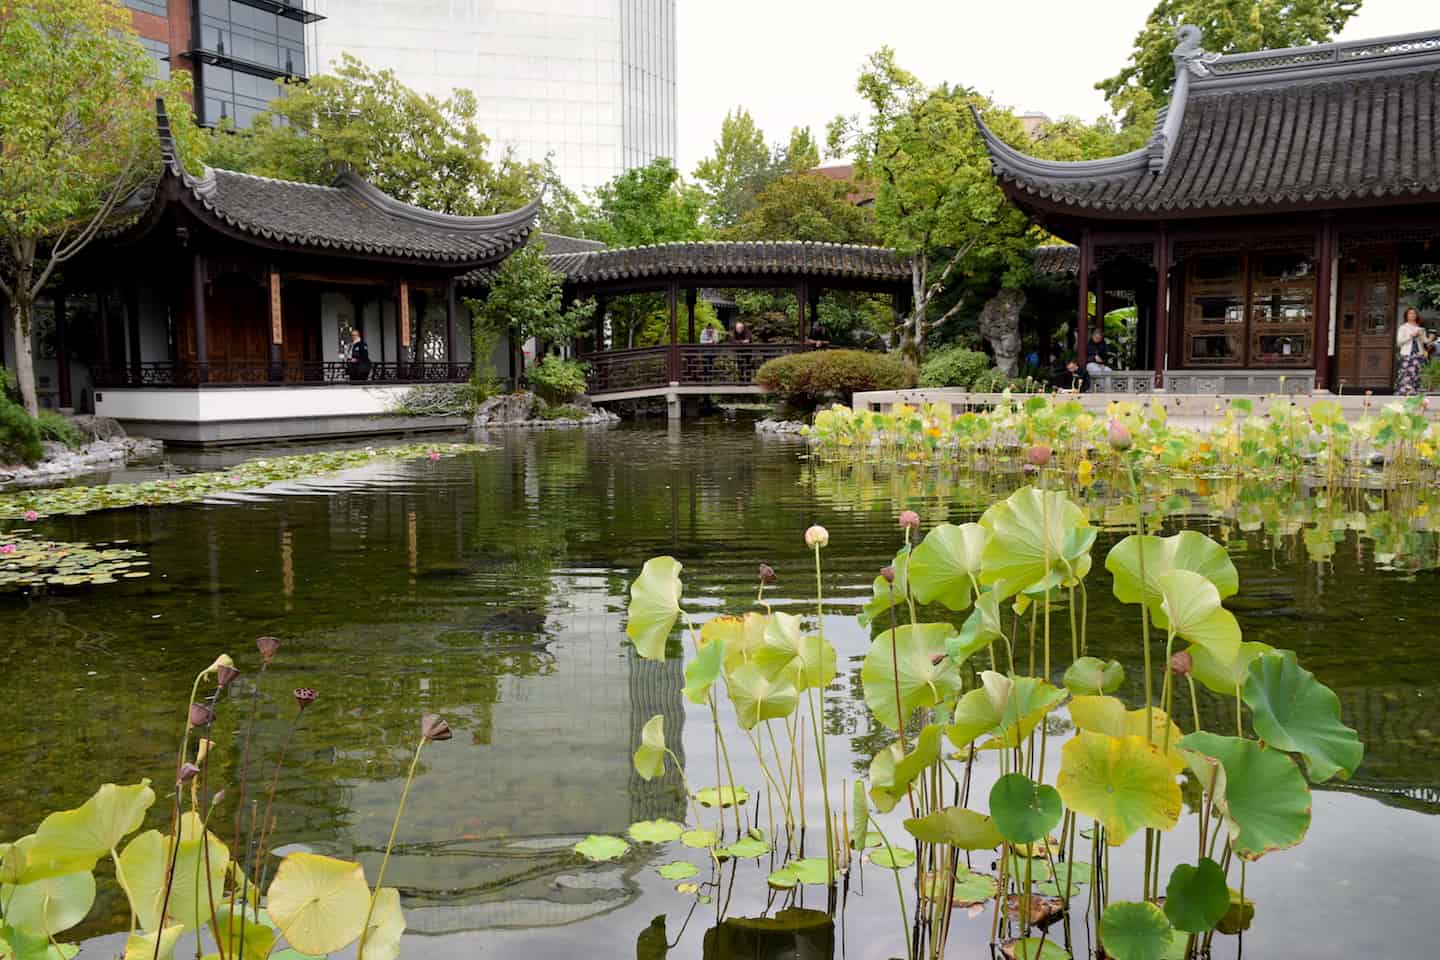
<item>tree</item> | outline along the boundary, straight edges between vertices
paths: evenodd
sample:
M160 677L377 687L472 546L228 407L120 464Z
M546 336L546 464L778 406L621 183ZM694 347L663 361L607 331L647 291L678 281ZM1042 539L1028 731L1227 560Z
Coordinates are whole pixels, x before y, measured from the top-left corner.
M0 291L11 308L5 326L12 339L17 383L25 410L34 417L38 409L30 335L35 301L58 269L81 253L109 220L117 205L155 173L160 161L155 122L155 99L167 95L172 125L186 153L197 145L183 90L188 78L177 72L168 83L153 82L153 62L134 38L128 11L112 0L0 0Z
M478 352L499 331L509 332L512 343L521 343L533 337L541 349L573 340L593 315L594 301L580 301L565 308L562 296L564 276L548 267L544 259L543 245L531 244L511 255L496 270L484 299L466 301L474 319L473 345ZM480 372L484 358L476 352L475 369Z
M518 161L508 149L495 160L486 157L491 143L477 125L475 95L459 88L444 100L409 89L391 70L374 70L347 53L333 72L285 85L267 110L244 132L217 132L214 155L241 172L318 184L329 184L341 173L350 169L395 198L430 209L456 215L480 215L515 209L533 200L545 184L547 174L543 165Z
M1118 73L1096 85L1119 112L1136 115L1135 92L1147 92L1154 102L1164 102L1174 81L1173 52L1177 44L1176 28L1187 23L1200 29L1205 50L1218 53L1236 53L1304 45L1331 40L1360 8L1363 0L1160 0L1135 40L1130 59Z
M811 170L820 165L821 159L819 146L808 126L792 128L790 139L781 156L777 158L779 165L789 172L801 172Z
M702 240L707 233L700 220L704 199L697 189L684 183L679 172L668 158L660 157L645 166L626 171L595 190L595 202L585 216L584 229L585 235L613 246L629 246Z
M856 205L848 198L860 189L851 181L831 179L817 174L796 172L785 175L772 183L756 197L755 204L726 235L732 239L753 241L780 240L870 244L877 242L877 230L873 209Z
M713 154L700 162L695 169L695 178L702 186L706 199L705 213L707 221L717 229L733 225L753 205L755 197L784 170L783 161L775 156L767 145L763 132L758 128L747 109L738 108L727 114L722 124L720 137L714 144Z
M858 177L876 185L876 217L881 241L911 259L913 307L900 332L900 345L908 360L918 367L930 332L958 313L969 300L963 296L937 317L930 317L932 303L955 280L966 274L998 273L1013 286L1028 271L1024 255L1039 236L1019 210L1007 202L991 171L989 159L970 110L977 109L1000 135L1019 141L1025 136L1018 120L974 91L942 85L931 90L895 63L893 51L884 48L868 59L856 88L870 109L868 117L838 117L829 127L831 153L852 155Z

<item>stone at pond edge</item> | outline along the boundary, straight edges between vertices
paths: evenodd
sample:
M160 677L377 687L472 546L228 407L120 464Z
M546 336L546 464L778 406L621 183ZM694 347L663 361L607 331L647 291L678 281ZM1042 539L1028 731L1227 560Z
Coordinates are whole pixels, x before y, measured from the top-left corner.
M605 409L594 407L588 397L582 395L564 406L574 407L585 415L579 418L571 417L548 419L541 415L549 406L533 393L523 392L504 394L489 398L480 405L472 421L472 428L485 429L501 427L516 427L542 429L614 424L619 422L619 416Z

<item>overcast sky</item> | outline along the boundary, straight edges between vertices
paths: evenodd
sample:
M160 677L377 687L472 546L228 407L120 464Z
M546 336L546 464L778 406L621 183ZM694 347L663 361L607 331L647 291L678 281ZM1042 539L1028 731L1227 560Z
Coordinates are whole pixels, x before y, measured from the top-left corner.
M1156 0L779 0L679 0L678 9L679 109L679 165L688 174L711 150L726 111L744 105L771 141L785 140L791 127L810 125L823 145L825 126L834 115L859 110L853 84L864 58L884 44L895 48L898 63L931 85L943 81L971 86L1018 110L1092 118L1105 112L1103 99L1093 83L1118 71ZM1368 0L1346 28L1344 40L1440 28L1440 5L1431 0Z

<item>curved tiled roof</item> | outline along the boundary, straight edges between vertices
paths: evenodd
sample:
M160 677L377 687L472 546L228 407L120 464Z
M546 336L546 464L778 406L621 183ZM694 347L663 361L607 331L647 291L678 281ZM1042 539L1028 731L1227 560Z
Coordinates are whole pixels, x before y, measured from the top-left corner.
M1029 252L1032 267L1036 273L1052 275L1066 274L1071 275L1077 274L1079 265L1079 247L1066 244L1040 245Z
M1203 53L1193 32L1176 52L1177 89L1149 147L1108 160L1064 163L1032 158L1005 144L980 122L995 171L1012 195L1096 215L1161 215L1205 211L1228 212L1356 200L1440 196L1440 31L1358 43L1332 44L1220 57Z
M784 275L894 281L910 279L910 263L891 248L805 241L725 242L714 241L664 244L602 250L588 253L564 263L567 278L575 283L667 277L698 277L719 278L729 275Z

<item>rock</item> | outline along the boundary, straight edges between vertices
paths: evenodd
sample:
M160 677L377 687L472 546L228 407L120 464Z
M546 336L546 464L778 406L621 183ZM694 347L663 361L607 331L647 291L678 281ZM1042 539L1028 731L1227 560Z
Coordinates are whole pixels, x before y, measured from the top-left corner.
M798 435L806 428L806 424L799 421L778 420L767 418L756 422L755 427L756 432L762 434L789 435Z
M586 396L566 405L584 414L580 417L548 418L540 415L552 408L533 394L523 392L490 398L479 407L472 425L476 430L503 427L517 427L531 429L545 429L584 426L607 426L620 422L620 417L606 409L594 407Z
M512 394L504 394L489 398L481 404L476 413L473 422L475 427L506 425L527 421L533 417L537 399L534 394L527 392L520 392Z
M78 415L70 418L74 425L82 431L90 440L107 441L125 440L129 436L118 421L112 418L93 415Z
M44 458L34 466L9 469L0 476L0 483L12 483L23 486L47 483L122 464L133 458L148 456L161 452L163 445L158 441L146 438L127 438L121 430L122 436L112 440L95 440L76 450L72 450L62 444L51 442L43 443Z

